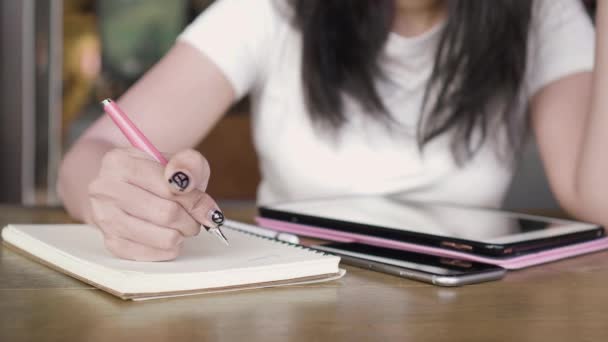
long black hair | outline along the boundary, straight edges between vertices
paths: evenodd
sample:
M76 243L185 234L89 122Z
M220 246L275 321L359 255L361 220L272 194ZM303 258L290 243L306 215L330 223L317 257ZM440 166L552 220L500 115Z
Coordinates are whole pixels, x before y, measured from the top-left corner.
M526 67L528 33L531 21L533 0L446 0L448 13L436 52L433 71L427 86L421 112L426 113L418 123L418 141L421 148L430 141L448 131L453 131L452 151L458 162L471 158L487 137L490 125L498 119L507 127L509 145L513 150L520 147L527 123L511 114L520 99L520 90ZM396 5L394 0L289 0L294 10L295 25L301 32L303 41L302 78L306 103L314 121L337 130L348 120L343 105L343 93L355 98L368 115L390 120L390 116L375 86L375 80L383 76L379 59L392 27ZM478 127L481 135L473 134Z

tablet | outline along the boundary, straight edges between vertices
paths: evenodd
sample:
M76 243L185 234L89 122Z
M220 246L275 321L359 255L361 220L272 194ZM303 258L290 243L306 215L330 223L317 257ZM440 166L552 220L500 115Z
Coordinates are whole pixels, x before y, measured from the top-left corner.
M596 224L488 209L437 203L424 203L393 197L366 196L368 197L348 197L292 202L259 207L259 213L261 217L354 234L431 246L458 250L464 252L494 257L512 257L518 255L591 240L604 236L604 228Z

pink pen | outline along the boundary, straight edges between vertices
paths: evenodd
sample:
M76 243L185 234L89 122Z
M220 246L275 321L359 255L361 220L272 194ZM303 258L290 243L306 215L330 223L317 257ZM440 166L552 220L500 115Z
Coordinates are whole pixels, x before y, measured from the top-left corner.
M168 161L135 125L113 100L109 99L105 99L101 103L105 112L109 115L112 120L117 126L133 146L147 153L158 162L163 165L167 165ZM208 232L214 235L228 246L227 239L218 227L212 228L203 225L202 227Z

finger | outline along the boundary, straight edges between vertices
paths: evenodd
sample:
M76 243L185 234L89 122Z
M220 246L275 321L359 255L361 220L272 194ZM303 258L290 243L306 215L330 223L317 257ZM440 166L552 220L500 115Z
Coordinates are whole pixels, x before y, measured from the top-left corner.
M205 190L207 186L210 174L210 169L207 161L199 152L189 149L175 154L169 161L165 168L164 175L168 181L171 191L176 194L188 193L194 189Z
M157 163L156 159L149 154L142 150L138 148L134 147L119 147L121 148L116 148L106 153L107 154L114 154L126 156L135 159L140 160L144 160L153 161ZM168 159L170 156L163 153L164 157Z
M121 212L116 215L116 221L111 229L116 232L117 236L152 248L169 250L179 246L184 242L184 235L177 230L156 225L132 216L125 212Z
M214 227L221 226L224 222L225 218L222 211L219 208L217 204L208 194L199 190L195 190L183 196L175 196L175 200L183 206L192 218L201 224L207 227Z
M114 204L129 215L159 226L176 230L185 236L197 236L200 232L200 224L192 218L186 210L177 202L159 197L151 193L136 186L120 181L110 179L98 181L92 188L91 197L96 198L106 196L110 198ZM112 188L111 192L104 191ZM99 196L96 191L100 193Z
M122 181L136 186L152 193L162 198L171 199L173 195L168 186L163 174L165 168L155 161L137 154L138 152L134 150L115 149L105 154L102 163L111 167L102 167L100 171L100 179L112 179ZM105 189L101 188L99 193L106 193Z
M120 258L137 261L167 261L172 260L178 257L181 250L181 245L171 249L159 249L143 245L126 239L111 235L106 235L104 240L106 248L114 255Z
M109 178L114 177L134 185L151 192L160 197L176 201L181 204L194 219L200 223L208 227L212 227L223 224L224 220L224 216L213 199L203 192L197 189L180 195L174 195L169 186L167 186L167 181L163 181L164 177L157 176L163 173L162 168L159 164L151 160L134 158L122 150L114 150L104 155L104 162L114 165L119 165L122 167L113 167L109 173ZM192 216L194 212L198 217Z
M162 249L171 249L183 243L184 239L184 235L177 230L156 225L132 216L107 201L102 200L92 199L91 204L94 214L94 222L104 233L133 241L150 247Z

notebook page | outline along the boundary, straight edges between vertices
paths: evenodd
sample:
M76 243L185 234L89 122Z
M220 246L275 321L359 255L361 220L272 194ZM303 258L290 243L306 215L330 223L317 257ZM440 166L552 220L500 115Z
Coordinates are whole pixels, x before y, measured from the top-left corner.
M153 275L168 274L178 274L208 272L256 268L273 268L295 263L310 263L323 262L330 258L337 258L320 253L266 239L256 237L226 228L224 232L230 242L230 246L226 246L218 242L212 235L202 232L196 237L187 239L184 243L182 253L178 259L167 262L139 262L120 259L113 256L104 247L101 233L95 228L84 225L15 225L20 233L42 242L46 245L61 252L66 256L122 272L128 273L133 272Z

